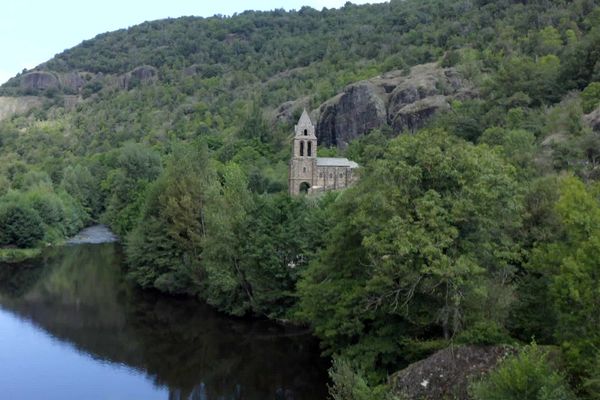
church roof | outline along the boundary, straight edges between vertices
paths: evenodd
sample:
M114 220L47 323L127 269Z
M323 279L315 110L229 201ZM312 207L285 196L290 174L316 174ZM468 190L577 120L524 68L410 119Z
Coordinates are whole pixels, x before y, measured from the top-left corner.
M297 125L300 126L304 126L313 125L309 115L306 110L305 108L299 120Z
M344 167L357 168L360 166L356 162L348 160L347 158L339 158L321 157L317 157L317 166L327 166Z

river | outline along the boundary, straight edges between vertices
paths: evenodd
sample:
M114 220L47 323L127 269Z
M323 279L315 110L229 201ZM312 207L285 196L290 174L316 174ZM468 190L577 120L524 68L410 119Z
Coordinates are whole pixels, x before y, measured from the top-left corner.
M117 243L71 245L47 251L39 260L21 265L0 265L0 399L21 400L43 399L132 400L168 399L173 400L218 400L240 399L325 400L327 362L319 357L318 343L309 335L265 321L231 318L217 313L209 307L192 299L174 298L137 289L124 279L121 249Z

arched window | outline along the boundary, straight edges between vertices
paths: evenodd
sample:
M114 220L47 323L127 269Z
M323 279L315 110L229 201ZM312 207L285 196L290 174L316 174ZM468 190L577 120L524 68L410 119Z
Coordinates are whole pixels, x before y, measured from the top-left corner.
M308 130L306 129L304 129L304 136L307 136L308 134Z
M302 140L300 143L300 156L304 156L304 143Z
M312 156L312 142L308 142L307 152L307 156L310 157Z
M306 167L303 167L303 173L306 173Z

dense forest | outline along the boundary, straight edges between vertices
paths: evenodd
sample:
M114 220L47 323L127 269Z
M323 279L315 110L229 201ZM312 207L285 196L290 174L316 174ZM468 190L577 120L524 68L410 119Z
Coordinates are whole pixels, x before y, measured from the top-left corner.
M227 314L261 317L310 326L322 342L324 354L333 356L331 396L336 400L392 398L386 385L388 375L440 349L457 344L510 345L525 349L471 388L474 399L600 399L600 2L593 0L556 1L544 0L393 0L389 3L359 6L348 3L340 9L252 12L227 17L166 19L100 35L58 55L31 71L24 71L0 87L1 98L35 99L35 107L0 120L0 257L59 242L95 221L107 224L124 240L130 278L141 287L178 295L195 296ZM287 169L293 125L303 107L314 111L349 85L394 70L408 76L413 67L430 62L454 72L474 88L470 97L456 98L411 133L384 126L363 132L346 146L318 147L319 155L349 157L361 165L359 183L346 191L294 198L287 195ZM286 118L275 117L282 104L303 99Z

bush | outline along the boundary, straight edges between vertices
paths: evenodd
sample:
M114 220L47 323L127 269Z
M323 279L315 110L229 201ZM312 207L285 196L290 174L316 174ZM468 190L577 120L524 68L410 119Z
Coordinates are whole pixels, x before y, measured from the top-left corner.
M583 383L583 389L584 393L588 396L587 398L596 400L600 399L600 351L596 351L595 357L595 361L590 370L589 377Z
M566 400L575 398L562 375L550 366L547 359L547 355L534 344L521 351L517 356L511 357L502 362L498 368L486 376L482 381L472 384L470 388L473 399L478 400Z
M464 344L486 345L507 344L512 344L514 341L503 327L494 321L478 321L471 327L462 332L456 337L456 342Z
M600 82L593 82L585 88L581 94L583 111L586 113L592 112L596 107L600 105Z
M381 386L374 388L370 388L362 374L356 371L346 359L337 357L333 361L333 365L329 370L329 374L332 384L329 388L329 393L332 400L397 400L390 390L387 386Z
M16 203L9 203L0 206L0 246L16 246L20 248L25 248L34 247L38 241L44 237L43 221L37 212L32 208L28 206Z

